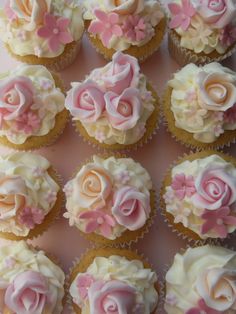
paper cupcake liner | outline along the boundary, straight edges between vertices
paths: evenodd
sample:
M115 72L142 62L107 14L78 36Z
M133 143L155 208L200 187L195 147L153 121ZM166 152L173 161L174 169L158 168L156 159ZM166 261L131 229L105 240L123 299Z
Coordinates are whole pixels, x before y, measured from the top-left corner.
M66 277L66 285L67 305L69 309L71 314L81 314L81 309L75 304L74 304L69 292L70 287L72 283L76 277L78 273L86 272L87 269L92 262L93 262L94 258L98 256L107 257L114 255L124 256L129 260L138 260L143 263L145 268L148 268L154 270L154 268L150 262L141 254L136 250L130 250L126 249L114 248L101 247L100 249L96 248L88 249L80 258L76 258L72 263L72 267L70 268L67 276ZM159 313L159 305L160 301L163 297L163 286L160 282L159 278L157 278L157 282L155 288L158 293L159 297L158 304L155 310L149 314L154 314Z
M162 104L162 108L164 120L164 123L172 137L178 142L184 145L189 148L201 151L202 150L222 149L225 145L229 147L232 144L236 142L236 134L235 130L225 130L223 134L221 134L217 140L212 143L203 143L198 141L194 139L193 134L175 126L175 119L172 111L170 107L172 89L169 86L164 93Z
M14 53L6 43L5 46L11 56L15 59L23 63L31 64L36 65L40 64L43 65L49 69L56 72L62 71L64 69L70 66L75 60L77 56L80 49L82 36L81 39L75 42L75 41L66 45L63 53L60 55L56 57L50 58L44 58L38 57L34 55L20 56Z
M236 43L229 47L225 53L224 54L220 54L216 51L213 52L207 55L203 53L196 54L194 51L188 49L180 46L180 36L173 30L169 29L168 34L168 46L169 52L171 56L180 66L184 66L190 63L194 63L198 65L203 65L212 62L221 62L232 55L236 50Z
M160 203L161 213L166 223L177 236L184 240L187 240L191 246L194 245L198 246L208 244L222 243L224 241L233 237L236 231L228 234L227 238L222 239L220 238L212 238L202 239L197 233L186 227L184 227L182 223L174 223L174 216L166 211L166 204L164 198L165 190L167 186L170 186L171 182L171 172L174 167L187 160L192 161L196 159L201 158L207 157L210 155L215 154L219 156L228 162L232 163L236 168L236 159L224 153L212 150L196 152L191 152L188 154L184 154L183 157L179 157L175 162L173 162L167 171L162 181L161 189L160 194Z
M0 238L5 238L3 239L14 241L28 240L32 240L37 238L49 229L50 226L54 223L60 218L61 209L63 208L65 201L64 194L61 187L62 187L62 177L56 171L53 167L48 168L48 173L53 180L58 184L60 188L57 194L57 198L56 202L53 207L45 217L42 223L38 225L35 226L35 228L30 230L27 236L18 236L12 233L6 232L0 232Z
M121 236L113 240L108 239L100 235L95 233L87 234L75 226L81 235L86 239L92 242L94 246L99 247L114 247L120 248L118 247L124 248L131 245L131 244L136 243L146 235L149 231L154 222L155 216L156 218L158 208L157 203L157 195L154 188L148 192L150 192L150 204L151 210L150 215L143 227L135 231L131 231L127 230L122 233ZM108 152L101 154L95 154L90 158L84 161L76 170L73 174L70 180L76 177L77 174L83 166L91 162L94 155L98 156L105 159L110 157L121 158L129 158L125 155L120 153L113 154Z
M155 98L154 110L149 118L146 123L146 131L142 138L135 143L126 145L124 144L114 144L108 145L110 144L101 143L93 137L89 136L86 130L80 121L73 120L73 124L76 130L82 138L84 142L89 144L96 148L114 152L119 151L126 153L132 150L136 150L149 142L153 137L156 133L159 127L160 109L161 106L159 97L150 82L147 85L147 89L152 92L152 96Z
M153 38L147 43L144 45L139 47L137 46L132 46L128 49L122 52L133 56L137 58L139 61L141 63L145 61L159 49L165 35L167 26L167 20L166 15L155 28L155 34ZM117 51L113 49L109 49L105 47L100 39L96 36L91 35L88 31L89 26L91 22L89 21L85 21L85 26L88 39L89 38L90 42L97 52L102 55L107 60L111 60L114 53Z

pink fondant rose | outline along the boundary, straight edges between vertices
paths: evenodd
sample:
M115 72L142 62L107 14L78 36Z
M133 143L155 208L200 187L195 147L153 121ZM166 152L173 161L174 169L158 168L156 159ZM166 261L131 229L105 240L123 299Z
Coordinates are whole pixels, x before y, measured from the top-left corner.
M8 308L15 313L24 314L34 313L35 314L42 314L44 310L48 300L49 296L49 292L46 279L39 273L35 271L26 271L16 276L13 281L8 287L6 291L5 298L5 302Z
M223 207L224 206L229 206L236 201L236 181L234 177L229 175L224 168L213 168L209 167L202 171L198 176L195 181L196 193L192 197L192 201L196 207L211 210L215 210Z
M142 11L144 7L144 0L107 0L107 7L109 11L118 12L116 13L124 15L131 14L136 14Z
M198 74L197 81L199 85L199 98L200 104L204 109L216 111L225 111L233 106L236 102L236 83L229 74L215 73L207 73L203 71Z
M136 125L140 117L141 111L141 103L138 90L133 88L128 88L119 96L112 92L108 92L105 96L106 108L108 119L114 128L123 131L131 129Z
M136 296L135 292L136 292L134 288L122 282L114 280L115 281L109 281L105 283L101 281L96 282L91 285L88 291L89 302L90 306L90 314L112 314L110 313L119 314L126 314L133 313L136 303Z
M149 216L150 212L150 197L133 187L128 186L124 186L119 190L115 192L113 199L113 203L112 212L114 216L120 225L125 226L129 230L133 231L138 229L142 227L145 223Z
M4 117L5 120L9 120L16 119L20 115L24 113L33 103L34 97L34 87L30 79L25 77L17 76L19 77L12 78L5 80L0 81L0 123Z
M97 121L103 113L105 106L104 94L100 87L94 82L90 80L73 87L69 92L66 98L65 106L71 113L73 117L77 118L81 121L87 123L91 123Z
M200 14L207 24L211 24L216 28L222 29L223 28L231 22L236 15L236 5L234 1L232 0L202 0L198 1L194 1L196 2L197 9L199 14Z

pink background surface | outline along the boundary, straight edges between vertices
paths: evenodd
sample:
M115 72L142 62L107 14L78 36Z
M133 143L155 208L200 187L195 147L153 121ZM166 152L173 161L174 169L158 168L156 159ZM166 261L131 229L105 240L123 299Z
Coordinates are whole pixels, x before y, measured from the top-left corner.
M129 155L141 163L150 173L152 177L154 185L158 196L161 181L168 167L180 156L189 150L175 141L165 129L165 125L161 124L157 134L147 145L135 152L131 152ZM64 183L71 178L73 173L80 163L100 151L83 142L83 139L76 133L70 121L63 134L53 146L36 151L48 159L61 175ZM176 236L166 224L160 214L159 208L157 208L158 214L150 231L145 237L132 247L147 257L161 278L168 263L170 264L176 252L182 247L186 247L186 242ZM67 219L60 218L51 228L36 240L32 243L38 245L43 249L53 254L59 258L63 266L64 271L67 273L75 257L78 257L89 248L93 245L83 238L75 227L69 227ZM157 91L159 96L162 96L166 84L173 74L179 67L169 56L165 38L165 40L160 50L141 66L142 72L147 75L152 82ZM82 48L74 64L60 73L68 89L71 82L83 80L90 71L97 67L104 66L106 62L91 46L84 35ZM12 69L16 66L17 62L8 55L2 44L0 44L0 71L3 72L7 70ZM236 57L232 57L223 63L236 71ZM236 157L236 146L232 145L231 147L224 150ZM0 155L12 151L0 146ZM234 237L229 245L236 245ZM68 314L69 312L66 308L62 314ZM159 314L165 313L163 309ZM0 6L4 1L0 0Z

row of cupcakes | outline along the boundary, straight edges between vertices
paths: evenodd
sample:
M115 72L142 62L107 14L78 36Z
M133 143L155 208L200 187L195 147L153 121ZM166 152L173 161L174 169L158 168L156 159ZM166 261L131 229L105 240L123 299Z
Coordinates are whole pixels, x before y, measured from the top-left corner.
M51 69L58 71L70 65L76 58L85 28L91 42L104 57L110 60L116 51L122 51L135 57L142 61L149 57L159 48L165 33L167 22L167 16L164 9L157 0L88 0L84 1L76 0L61 1L57 0L50 0L24 1L13 0L6 2L5 7L1 10L0 19L0 36L12 56L25 63L44 65ZM182 65L188 63L204 64L214 61L221 61L229 56L235 51L236 35L235 23L236 19L236 5L233 0L226 1L222 0L174 0L169 3L169 49L172 56Z

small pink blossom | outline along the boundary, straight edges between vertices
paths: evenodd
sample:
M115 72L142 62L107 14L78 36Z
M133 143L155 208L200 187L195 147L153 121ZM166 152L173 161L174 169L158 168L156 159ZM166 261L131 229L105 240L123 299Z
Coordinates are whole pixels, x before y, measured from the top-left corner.
M213 115L213 116L215 120L215 121L219 121L220 122L224 120L224 113L219 111L215 111Z
M226 111L224 113L224 121L227 123L233 124L236 123L236 103L235 105Z
M45 90L48 90L52 88L53 86L53 84L51 80L47 79L42 79L40 82L40 87Z
M191 22L191 18L195 15L196 11L192 4L190 0L181 0L182 5L175 3L170 3L168 6L170 11L172 15L172 18L169 25L170 27L175 29L179 27L181 27L185 32L189 27Z
M228 24L224 29L220 30L220 36L219 38L222 45L228 47L235 43L236 39L236 27L232 25Z
M27 31L21 30L17 33L17 37L23 41L25 41L27 37L26 32Z
M79 276L76 281L76 286L77 286L80 297L84 300L87 298L88 294L88 289L90 288L91 284L95 282L94 278L91 275L87 274L83 274Z
M197 100L197 94L195 90L191 90L187 91L186 95L185 100L190 103Z
M15 264L16 266L16 260L12 257L10 256L6 258L4 262L5 262L5 266L10 269L14 268Z
M36 224L41 224L43 221L45 216L42 209L38 208L30 207L25 207L21 213L19 214L18 219L19 223L26 226L27 228L32 229L34 228Z
M205 211L201 217L202 219L206 220L201 229L201 233L204 235L205 234L211 230L215 231L219 236L220 238L224 238L227 236L228 232L227 226L236 226L236 216L231 216L229 215L231 212L229 207L225 206L217 210L205 210Z
M45 173L45 169L40 167L35 167L33 170L33 176L35 177L39 177L44 175Z
M223 130L222 125L218 124L220 125L218 125L214 128L214 132L215 136L219 137L220 135L224 133L224 128Z
M175 192L176 197L180 200L184 199L185 196L190 197L196 192L194 180L193 176L188 176L186 177L184 173L181 173L174 176L171 186L172 188Z
M80 214L78 218L84 220L88 220L88 221L85 227L85 232L88 233L92 233L98 230L100 230L101 233L104 237L109 238L112 232L112 226L113 228L116 224L116 223L115 219L111 216L100 210L95 210L93 211L85 211Z
M91 22L91 23L88 29L89 32L95 35L99 34L101 37L102 42L105 47L109 47L109 43L113 35L117 37L123 36L123 32L121 26L117 23L119 23L119 16L118 14L113 12L111 13L106 13L103 11L97 9L94 11L95 17L96 15L97 20Z
M202 299L201 298L198 302L197 307L192 308L185 313L188 314L204 314L202 313L209 314L223 314L223 312L222 311L218 311L207 306L204 300Z
M17 18L17 16L15 12L11 9L10 5L10 1L7 1L7 2L4 8L4 11L6 15L10 22L14 22Z
M116 178L118 182L119 180L119 182L124 185L129 182L130 178L130 174L129 171L125 170L117 174Z
M60 46L60 44L64 44L65 45L73 41L73 37L68 29L70 22L71 21L67 18L61 17L58 18L53 15L46 13L44 17L44 26L38 29L37 34L38 36L43 38L47 38L48 40L49 49L53 52L57 52Z
M26 134L31 134L40 127L41 121L39 117L34 113L30 111L25 113L16 118L16 127L17 131L22 131Z
M175 294L170 294L172 293L166 295L166 297L165 302L170 305L173 306L177 304L177 298Z
M134 42L139 42L143 40L145 38L146 34L146 27L145 20L141 17L137 15L129 15L124 22L123 27L124 35L129 39Z

